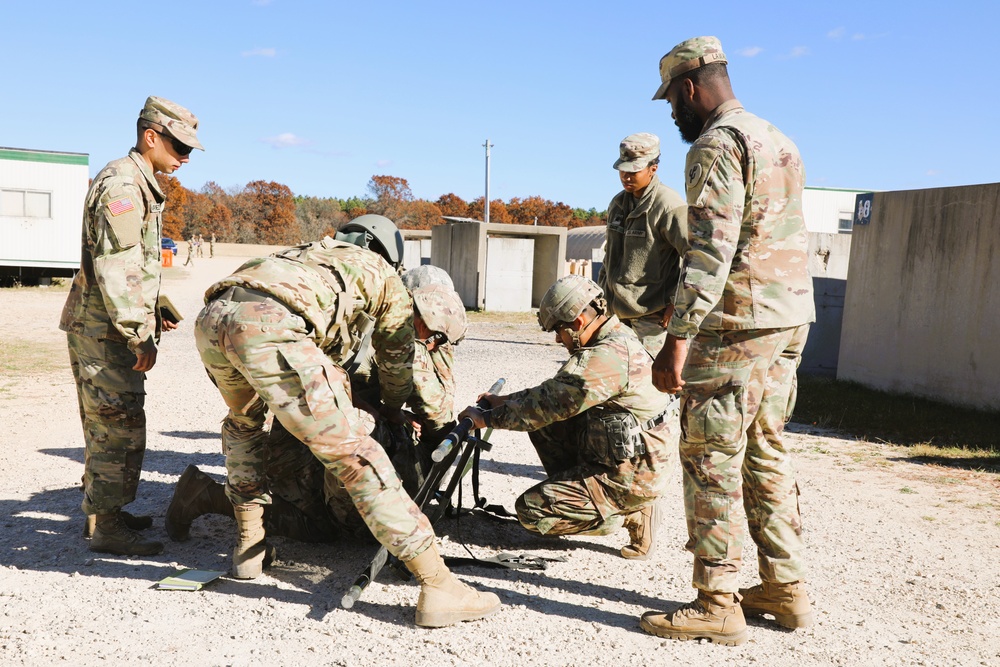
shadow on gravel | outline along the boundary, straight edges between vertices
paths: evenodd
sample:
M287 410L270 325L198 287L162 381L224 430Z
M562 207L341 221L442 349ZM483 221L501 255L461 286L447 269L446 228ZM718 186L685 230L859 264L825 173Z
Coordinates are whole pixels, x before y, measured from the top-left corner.
M209 439L220 440L221 436L219 432L195 431L160 431L160 434L166 436L194 440Z
M487 343L492 343L516 345L545 347L559 347L559 345L554 342L548 343L503 339L471 337L467 337L462 341L471 341Z
M960 457L954 458L950 457L926 456L912 456L908 457L886 457L891 461L911 463L939 467L990 473L1000 473L1000 457L970 457L966 458Z

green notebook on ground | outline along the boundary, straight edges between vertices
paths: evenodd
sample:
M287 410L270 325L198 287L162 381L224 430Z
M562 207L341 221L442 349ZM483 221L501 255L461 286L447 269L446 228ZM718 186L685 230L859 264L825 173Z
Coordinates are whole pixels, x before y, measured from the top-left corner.
M183 569L175 572L157 583L156 588L164 590L178 590L195 591L200 589L205 585L225 574L225 572L219 571L198 570L190 569Z

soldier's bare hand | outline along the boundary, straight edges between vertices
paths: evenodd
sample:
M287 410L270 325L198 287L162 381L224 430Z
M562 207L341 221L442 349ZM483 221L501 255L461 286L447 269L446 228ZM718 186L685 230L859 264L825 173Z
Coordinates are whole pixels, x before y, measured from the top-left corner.
M477 403L485 399L488 402L491 409L500 405L504 402L505 398L499 395L487 393L482 393L477 398Z
M473 422L474 428L481 429L486 427L485 420L483 413L479 408L473 406L469 406L462 411L459 415L459 421L468 418Z
M672 335L668 335L664 344L653 363L652 374L653 383L659 391L667 393L678 393L685 383L682 377L683 369L687 354L687 340Z
M664 310L662 315L660 324L662 328L666 329L673 314L674 310L673 304L668 304Z
M162 320L161 325L161 331L171 331L177 329L180 324L166 320Z
M137 361L133 368L133 370L140 372L145 372L151 370L155 364L157 355L157 351L154 346L150 351L142 351L137 353Z

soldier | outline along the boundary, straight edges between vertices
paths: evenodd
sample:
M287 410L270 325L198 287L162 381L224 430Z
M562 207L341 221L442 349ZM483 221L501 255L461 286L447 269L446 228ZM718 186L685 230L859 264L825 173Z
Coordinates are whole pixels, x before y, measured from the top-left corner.
M521 495L515 503L519 522L528 530L545 535L604 535L626 526L631 540L620 552L627 559L648 559L654 551L659 520L658 498L663 494L676 454L675 401L656 390L651 381L652 359L633 332L608 312L601 288L588 278L568 274L549 287L540 304L538 316L543 331L555 331L556 338L572 355L556 375L539 386L502 396L485 394L491 409L466 408L458 418L470 417L476 426L528 431L548 478Z
M198 120L188 109L158 97L149 97L138 116L136 147L125 157L108 163L93 180L85 200L82 229L81 270L76 274L60 319L60 329L66 331L72 371L75 378L85 443L83 511L88 515L88 531L92 533L90 550L125 555L152 555L162 552L162 542L144 539L134 531L151 526L150 517L134 517L121 509L135 499L145 449L144 374L155 366L160 332L177 326L161 319L156 306L160 290L162 218L165 197L153 174L171 174L188 160L193 148L204 150L197 137Z
M646 612L640 626L651 634L676 639L707 638L716 643L736 646L747 639L744 614L772 614L780 625L791 628L809 626L813 615L804 586L805 572L798 494L791 458L781 435L794 406L797 368L814 313L811 279L807 267L807 234L802 215L803 166L797 147L771 124L745 111L733 94L721 45L715 37L698 37L678 44L660 62L661 84L653 99L667 99L683 139L692 145L685 164L690 250L685 254L666 343L654 363L653 378L658 389L674 393L683 390L681 456L689 537L687 548L695 555L693 583L698 590L697 600L668 613ZM761 585L736 590L742 557L744 512L758 550Z
M682 196L659 181L657 175L660 153L658 136L648 133L638 133L627 137L620 143L620 157L613 165L618 171L624 189L615 196L609 205L605 257L598 280L607 298L609 311L634 330L652 357L659 353L666 336L666 327L673 310L672 301L680 273L680 258L687 248L686 225L686 206Z
M233 554L233 576L252 579L260 574L266 552L263 506L271 502L265 479L265 417L268 409L289 433L306 445L345 489L374 536L415 575L422 586L416 614L417 625L435 627L484 617L499 610L499 599L493 593L479 593L455 579L439 555L430 523L404 491L383 449L353 416L347 372L343 368L357 342L354 335L363 321L370 323L384 409L389 419L400 419L401 407L411 392L414 333L411 302L394 268L373 252L330 238L285 250L268 257L251 260L206 291L206 304L196 323L196 342L203 362L230 410L222 428L227 471L226 493L233 504L240 535ZM368 229L354 232L368 238Z
M273 423L267 443L264 466L272 502L264 508L265 533L311 542L333 542L347 534L357 537L369 532L344 489L311 452L277 422ZM422 337L435 341L417 340L415 349L413 392L407 401L425 432L443 428L449 430L453 424L454 381L451 375L451 345L461 339L466 329L465 311L456 293L433 283L414 291L415 329L427 333ZM187 540L192 521L206 512L233 516L232 504L226 498L223 487L192 465L186 469L176 487L166 518L166 529L173 540ZM372 435L388 452L405 489L409 483L418 487L430 466L430 455L440 438L415 446L413 436L401 437L380 418ZM416 488L406 488L412 497Z

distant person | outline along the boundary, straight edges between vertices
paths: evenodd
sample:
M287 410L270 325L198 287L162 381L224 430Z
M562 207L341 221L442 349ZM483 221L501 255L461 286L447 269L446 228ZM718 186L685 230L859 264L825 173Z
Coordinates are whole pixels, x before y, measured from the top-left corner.
M215 234L213 233L210 238L209 244L210 254L210 258L214 257L214 246L216 239Z
M383 448L367 434L360 421L351 417L352 403L345 366L353 353L357 325L369 321L381 388L382 414L391 421L402 422L401 408L412 391L414 336L412 303L395 269L374 251L328 238L249 261L206 291L206 305L196 321L195 340L204 365L230 410L222 426L227 468L226 493L232 503L240 535L233 553L233 576L240 578L259 577L268 548L265 541L264 506L271 502L265 475L266 414L269 410L290 434L306 445L344 489L376 539L405 564L422 585L416 615L417 625L435 627L482 618L500 609L497 595L477 592L455 579L439 554L431 524L404 491ZM395 249L402 255L402 236L394 234ZM367 238L369 230L359 229L356 233Z
M687 547L694 555L693 586L699 590L696 600L666 613L646 612L640 626L651 634L674 639L704 638L733 647L748 639L744 614L772 614L779 624L792 629L811 625L814 616L805 590L806 568L797 486L791 456L781 436L795 404L796 372L815 312L801 200L806 172L796 145L771 124L747 112L734 96L719 39L699 36L680 43L660 60L661 84L653 99L667 99L683 140L691 144L685 167L690 249L685 253L666 343L654 363L653 381L661 391L682 394L680 451L689 537ZM757 548L761 583L748 589L738 589L746 520Z
M158 97L149 97L138 117L136 147L125 157L108 163L93 180L84 203L81 268L74 279L60 319L60 329L66 331L71 365L76 384L85 445L82 509L89 517L95 516L90 550L123 555L153 555L162 552L162 542L144 539L136 530L151 526L150 517L134 517L121 509L135 499L146 443L144 374L155 366L160 331L174 329L177 325L161 320L157 307L160 287L162 219L165 196L155 177L156 173L170 174L189 161L191 150L203 148L197 137L198 119L184 107Z
M656 390L652 383L652 359L633 331L608 312L601 288L591 280L577 275L566 275L551 286L540 302L538 318L543 331L551 332L572 355L555 376L537 386L505 395L484 394L491 409L466 408L458 418L470 417L478 428L490 427L527 432L548 478L528 490L516 500L516 512L522 527L542 535L605 535L626 527L630 542L619 550L624 559L648 559L654 552L660 519L658 499L663 495L677 455L676 400Z
M666 327L673 310L673 300L680 273L680 258L687 249L686 206L684 198L658 180L657 173L660 156L660 142L656 135L648 133L631 134L620 142L620 157L613 165L618 171L624 189L615 196L609 204L605 256L598 280L607 298L609 310L634 331L653 357L659 352L666 338Z
M196 238L197 257L203 258L203 249L204 241L203 237L200 233Z
M185 261L184 266L191 264L193 267L193 260L195 253L195 238L192 236L187 242L188 245L187 250L187 256Z

